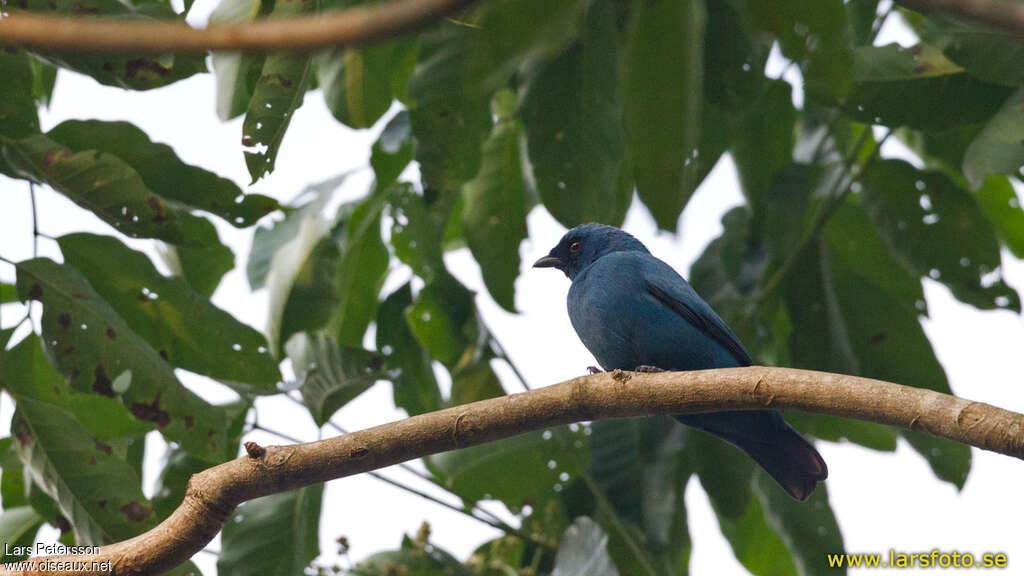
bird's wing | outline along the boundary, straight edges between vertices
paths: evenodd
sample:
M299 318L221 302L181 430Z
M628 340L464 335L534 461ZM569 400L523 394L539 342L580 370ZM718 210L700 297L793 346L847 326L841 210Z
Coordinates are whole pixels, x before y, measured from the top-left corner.
M671 277L664 273L647 274L646 286L649 292L658 300L692 325L696 327L727 349L741 365L752 365L752 360L740 341L727 325L696 292L681 278L673 272Z

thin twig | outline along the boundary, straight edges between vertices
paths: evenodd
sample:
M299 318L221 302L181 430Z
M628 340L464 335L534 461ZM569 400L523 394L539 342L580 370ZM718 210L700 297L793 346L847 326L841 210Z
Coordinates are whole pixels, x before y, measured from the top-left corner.
M39 231L35 187L35 183L29 182L30 201L33 231L33 258L38 257L38 240L40 235Z
M274 50L311 51L330 46L353 45L384 40L417 30L471 5L476 0L393 0L385 3L362 5L320 15L270 20L261 20L245 24L213 25L203 29L192 28L183 22L171 22L151 20L54 16L12 11L5 17L0 16L0 45L26 47L49 51L72 51L153 53L223 51L270 51Z

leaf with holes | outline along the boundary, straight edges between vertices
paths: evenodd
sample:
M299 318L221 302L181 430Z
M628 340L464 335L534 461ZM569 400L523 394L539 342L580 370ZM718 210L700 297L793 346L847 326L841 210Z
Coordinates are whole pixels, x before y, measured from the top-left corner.
M250 99L242 129L242 144L245 150L245 161L253 183L273 170L277 154L293 114L301 105L311 76L311 55L279 52L268 55L264 62ZM317 11L318 0L277 0L269 18L274 19L292 17Z
M183 217L195 218L190 215L180 214L163 198L148 188L140 175L126 162L117 156L91 150L76 152L45 135L39 135L17 140L0 137L0 150L6 163L18 177L46 184L96 215L128 236L156 238L175 244L187 242L181 221Z
M103 299L114 307L134 333L146 340L171 365L214 378L234 382L250 393L277 393L276 384L282 379L276 362L268 352L266 339L254 329L240 322L196 292L182 278L169 278L161 275L145 255L126 246L116 238L85 233L64 235L57 240L66 262L82 273Z
M140 176L147 187L161 197L214 214L236 227L249 227L266 215L279 209L278 203L272 198L257 194L246 194L233 182L201 168L184 163L168 145L153 142L141 129L127 122L84 121L70 120L58 125L47 133L50 138L77 153L92 150L118 157L132 167Z
M212 52L211 61L216 79L216 108L218 116L223 122L241 115L247 110L257 80L266 58L265 53L251 52ZM258 0L221 0L209 17L210 24L237 24L251 21L261 14L262 1Z
M637 193L651 212L660 228L674 231L680 214L696 188L697 165L693 162L700 138L702 98L703 59L706 10L701 0L681 0L673 2L642 2L634 6L623 58L625 116Z
M27 398L62 408L72 414L80 424L99 440L109 442L119 439L139 437L154 428L151 423L134 418L122 403L116 399L92 394L84 394L71 388L48 361L41 341L36 335L30 335L4 355L4 376L0 376L0 380L15 399Z
M873 163L863 176L865 209L892 252L917 274L928 277L946 284L958 299L982 309L1003 308L1020 311L1020 301L1017 292L1005 283L999 271L1001 260L998 240L992 226L970 194L940 172L918 170L908 163L897 160L886 160Z
M155 526L156 520L148 501L142 494L139 477L129 464L113 455L110 446L96 439L67 410L25 397L19 399L12 427L16 447L20 457L44 491L59 504L61 512L74 528L77 542L82 545L100 545L129 538Z
M304 570L320 553L319 534L323 484L316 485L267 496L240 505L225 525L221 538L222 546L217 561L217 573L238 576L288 575L302 574Z
M501 440L484 446L471 447L427 457L426 463L432 474L447 488L469 503L484 499L496 499L514 507L548 498L587 469L588 462L585 435L580 431L574 432L565 427L553 430L537 431Z
M922 44L908 49L894 45L860 47L855 50L854 69L855 87L844 103L845 111L857 121L895 127L904 126L927 131L938 131L990 119L1013 89L976 80L947 59L935 48Z
M76 390L89 391L109 397L118 395L136 418L154 423L168 440L179 442L187 451L216 462L225 445L225 415L222 409L209 404L183 386L176 378L170 365L143 339L131 330L128 324L89 284L77 270L45 258L39 258L17 263L19 296L43 303L42 334L48 350L61 372ZM114 379L129 369L132 374L131 385L119 395L112 386Z
M221 242L216 229L210 221L204 217L184 220L185 235L196 243L181 245L158 245L157 249L173 275L184 278L195 291L208 298L214 293L224 275L234 268L235 258L234 252Z
M810 97L831 102L848 94L853 87L851 79L855 63L845 8L843 0L789 0L781 3L768 0L754 0L748 3L755 21L763 28L775 32L782 54L800 64L805 87Z
M506 108L499 107L499 119L483 148L481 169L477 176L464 187L465 206L462 215L464 234L471 252L480 266L486 287L497 303L510 312L515 312L514 283L520 268L519 245L526 236L527 194L520 151L521 123L510 115L514 112L514 97L509 93L505 93Z
M530 159L538 191L547 210L567 228L590 220L616 225L621 223L632 198L632 183L621 174L624 169L625 139L621 118L623 112L619 89L617 35L614 8L609 0L599 0L590 7L579 41L558 56L531 67L522 88L520 113L525 129Z
M420 165L424 185L449 196L457 193L462 185L474 177L480 165L481 146L492 124L486 96L471 91L467 86L477 79L467 75L463 51L457 42L451 42L447 35L465 33L462 26L446 21L439 31L424 36L419 52L419 59L409 84L409 112L412 131L416 141L415 156Z
M291 337L286 345L287 354L301 383L300 391L303 400L318 426L323 426L336 411L368 389L378 380L386 376L381 370L382 358L374 352L342 346L334 339L321 333L299 333Z

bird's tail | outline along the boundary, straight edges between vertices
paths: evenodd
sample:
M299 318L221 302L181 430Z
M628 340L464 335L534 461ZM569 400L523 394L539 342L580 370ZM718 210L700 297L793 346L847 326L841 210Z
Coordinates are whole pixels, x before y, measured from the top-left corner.
M826 463L814 447L774 411L735 411L727 412L675 416L682 422L719 436L743 450L756 462L793 498L802 501L807 499L815 488L817 483L826 479L828 475Z

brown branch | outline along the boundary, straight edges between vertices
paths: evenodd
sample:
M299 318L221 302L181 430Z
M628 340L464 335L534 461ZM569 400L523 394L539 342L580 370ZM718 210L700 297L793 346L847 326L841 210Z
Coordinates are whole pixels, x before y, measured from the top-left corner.
M904 7L924 14L935 13L940 13L987 25L992 27L1024 36L1024 4L1007 0L895 0Z
M134 575L161 573L187 560L214 538L237 505L250 499L373 470L436 453L489 442L530 431L581 421L655 414L693 413L737 409L789 409L858 419L910 429L1024 459L1024 415L939 393L865 378L784 368L748 367L705 371L645 374L618 371L585 376L537 390L467 404L312 443L270 447L256 457L245 456L193 475L183 502L173 514L156 528L133 539L103 547L97 556L64 557L60 560L111 561L114 570L59 571L60 574L93 575L103 574ZM0 574L54 574L58 571L4 572Z
M56 16L17 12L0 17L0 46L18 46L50 51L71 50L97 52L145 52L149 53L257 50L286 50L309 51L330 46L359 44L394 37L420 28L472 4L476 0L395 0L385 3L357 6L340 11L289 19L265 20L244 24L210 26L204 29L192 28L182 22L171 22Z

